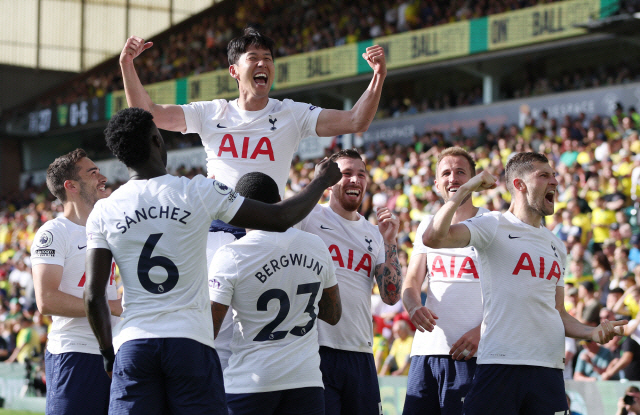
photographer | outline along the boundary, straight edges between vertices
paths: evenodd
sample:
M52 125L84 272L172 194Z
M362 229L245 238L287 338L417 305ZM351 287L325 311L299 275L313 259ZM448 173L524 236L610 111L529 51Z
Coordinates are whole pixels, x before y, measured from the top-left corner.
M618 403L618 409L615 415L640 415L640 389L635 386L629 386L625 391L625 395L619 398Z

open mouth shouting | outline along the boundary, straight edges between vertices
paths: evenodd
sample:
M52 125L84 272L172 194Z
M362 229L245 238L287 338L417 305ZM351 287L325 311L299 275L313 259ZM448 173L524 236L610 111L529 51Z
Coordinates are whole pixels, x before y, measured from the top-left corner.
M267 86L268 82L268 75L264 72L259 72L255 74L253 78L255 83L259 86Z
M545 202L553 206L554 204L554 202L555 190L549 190L545 195Z

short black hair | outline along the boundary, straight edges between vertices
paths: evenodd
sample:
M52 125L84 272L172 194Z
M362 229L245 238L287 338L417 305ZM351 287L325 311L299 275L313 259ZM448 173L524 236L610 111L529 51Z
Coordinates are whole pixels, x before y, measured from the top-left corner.
M269 50L273 58L275 58L274 51L275 42L272 39L261 33L256 29L252 27L246 27L242 36L236 37L230 41L227 47L228 63L231 65L236 64L240 56L246 52L249 46L255 46L255 47Z
M512 195L515 191L513 184L513 179L518 178L523 179L528 174L534 171L534 162L549 163L548 159L543 153L529 152L523 152L514 154L508 162L505 169L505 177L507 189Z
M616 288L612 288L609 292L609 294L624 294L624 289L623 289L619 287L614 287Z
M120 111L113 116L109 122L104 132L107 146L117 158L128 167L138 166L148 160L150 156L151 137L152 137L155 127L152 114L140 108L128 108Z
M334 162L341 158L350 158L355 159L362 160L362 158L359 152L355 149L344 149L337 152L330 156L330 160L334 161Z
M580 284L590 293L593 293L595 290L595 286L593 282L586 280L588 281L584 281Z
M273 204L278 202L281 200L278 186L274 180L269 176L261 172L251 172L243 175L236 184L235 191L246 198L256 200L264 203Z
M55 159L49 166L47 170L46 183L48 188L54 196L64 203L67 199L64 184L66 180L80 180L79 173L80 168L76 165L78 161L87 156L86 152L82 149L79 148Z

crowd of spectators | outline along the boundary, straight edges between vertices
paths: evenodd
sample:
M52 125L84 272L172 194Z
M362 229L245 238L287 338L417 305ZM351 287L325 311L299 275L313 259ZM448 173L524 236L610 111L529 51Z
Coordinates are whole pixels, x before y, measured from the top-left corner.
M407 31L486 16L537 5L549 2L542 0L461 0L449 1L385 0L381 2L358 0L345 4L339 0L293 2L282 0L241 0L230 4L218 4L185 25L181 25L154 38L154 47L144 53L138 60L141 80L145 85L211 71L228 67L225 45L247 25L258 27L275 40L277 57L342 45ZM542 76L531 68L524 81L508 82L501 86L499 99L517 98L621 83L637 80L640 75L640 66L633 61L622 65L618 62L603 63L598 66L562 73L556 76ZM425 94L399 89L397 95L383 99L378 117L391 117L482 103L481 80L476 85L450 90L435 90ZM40 97L39 106L68 103L87 97L101 97L110 92L124 89L117 60L112 61L78 77L53 95ZM620 1L620 11L638 10L637 0Z
M543 111L537 120L525 112L520 125L505 126L493 132L481 123L475 136L466 136L459 130L447 134L429 132L414 137L410 146L382 141L367 143L360 149L370 169L370 184L360 210L362 215L375 223L375 208L386 206L397 214L401 222L398 238L400 263L405 274L418 225L425 216L436 212L443 203L434 186L435 161L440 151L451 145L466 147L476 160L478 170L487 170L500 180L498 188L473 195L474 205L505 212L511 202L503 180L505 164L514 152L534 150L546 153L558 173L555 214L546 218L546 226L566 244L568 255L565 279L565 306L569 312L584 323L597 325L602 318L635 318L640 308L640 231L638 189L640 182L640 141L638 135L640 116L634 109L619 105L614 114L598 116L588 119L582 114L567 115L562 120L548 119ZM45 188L31 186L19 194L0 200L0 360L21 361L42 355L49 321L37 312L30 268L30 248L38 227L62 212L61 204L53 198ZM618 337L603 346L567 339L567 377L583 380L623 378L640 381L640 336ZM401 302L392 307L384 304L375 291L372 295L372 313L375 329L374 348L380 374L402 375L406 373L414 328ZM310 182L316 160L296 159L292 163L286 196L297 192ZM172 173L188 177L202 173L201 169L180 169ZM107 183L112 191L121 183ZM328 154L336 151L336 147L327 149Z
M496 131L490 131L481 123L475 136L467 137L459 129L446 136L441 133L430 132L414 137L412 145L406 146L384 142L370 143L361 149L370 168L371 183L361 209L363 215L375 222L375 208L385 206L397 213L401 221L399 239L401 265L405 272L418 224L426 215L435 213L443 202L434 187L435 161L440 151L453 144L470 149L479 170L487 170L500 180L497 189L473 195L474 205L505 212L511 201L504 180L504 167L512 153L522 151L537 151L545 153L558 173L555 214L547 218L545 225L566 244L568 254L565 277L566 309L584 324L598 325L601 319L635 319L640 307L640 233L638 189L640 182L640 142L638 135L640 116L633 107L625 108L618 103L614 114L588 118L583 114L567 115L562 120L549 119L544 111L537 120L525 111L520 125L504 126ZM567 339L567 377L579 380L618 379L640 380L640 338L634 332L637 322L628 327L628 336L616 338L604 346ZM414 329L401 303L391 307L383 304L374 292L372 311L377 332L375 340L376 360L381 374L400 374L404 372L402 350L406 349L406 339L396 323L401 320ZM312 162L294 161L291 171L290 191L296 191L308 183ZM401 338L400 359L394 371L385 364L393 353L393 344Z

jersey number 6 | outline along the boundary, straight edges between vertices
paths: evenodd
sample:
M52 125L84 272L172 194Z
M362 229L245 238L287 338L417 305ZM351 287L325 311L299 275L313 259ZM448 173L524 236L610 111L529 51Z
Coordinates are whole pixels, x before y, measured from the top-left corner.
M164 233L157 233L149 236L143 247L139 260L137 270L139 280L143 288L153 294L163 294L173 289L177 284L179 277L179 272L177 267L169 258L162 256L151 256L154 249L163 234ZM167 273L167 279L161 283L156 283L151 280L149 276L150 269L157 266L159 266L165 269Z

